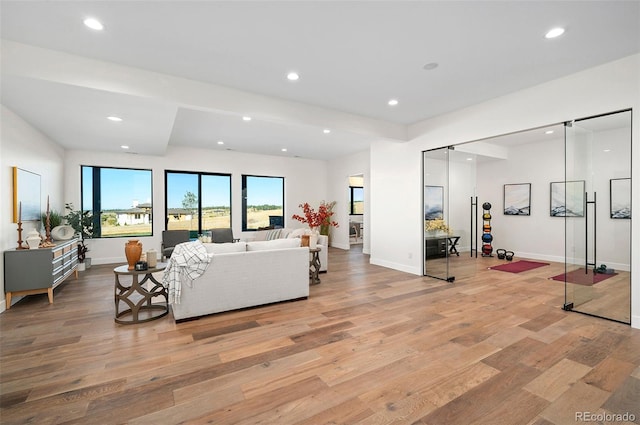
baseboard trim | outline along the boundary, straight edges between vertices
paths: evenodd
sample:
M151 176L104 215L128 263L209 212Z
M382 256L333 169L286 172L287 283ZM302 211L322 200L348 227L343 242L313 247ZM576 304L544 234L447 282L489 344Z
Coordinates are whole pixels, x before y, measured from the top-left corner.
M416 267L413 267L408 265L391 262L386 261L377 259L372 257L370 260L370 264L376 265L408 273L416 275L422 275L422 270Z

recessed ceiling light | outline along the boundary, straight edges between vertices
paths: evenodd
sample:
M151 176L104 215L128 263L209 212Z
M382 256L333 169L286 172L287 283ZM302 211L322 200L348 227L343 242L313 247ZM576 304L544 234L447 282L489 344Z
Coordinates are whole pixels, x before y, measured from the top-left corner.
M557 27L552 29L546 33L545 38L550 39L555 38L561 35L565 32L564 28Z
M432 70L438 67L439 65L439 64L435 62L431 62L424 65L423 68L425 70Z
M323 132L324 134L328 134L332 132L331 131L330 129L324 129Z
M220 140L218 141L217 142L218 145L222 145L225 143L221 140Z
M397 104L399 103L397 99L391 99L388 101L388 105L393 106L399 105Z
M552 130L549 130L545 131L545 134L550 135L548 134L552 134L555 132Z
M287 79L291 81L297 81L299 78L299 74L295 72L291 72L287 74Z
M248 116L244 116L241 118L245 121L251 121L252 118Z
M287 148L282 148L281 151L283 152L287 152Z
M108 116L107 119L114 122L119 122L123 121L122 118L115 116Z
M96 19L94 18L86 18L83 22L85 26L86 26L94 30L100 31L104 29L104 27L102 23Z
M605 149L602 151L606 152L610 152L612 150L610 149Z
M127 150L125 149L129 149L129 146L127 145L121 145L121 148Z
M472 161L474 159L470 157L469 157L465 159L468 161Z

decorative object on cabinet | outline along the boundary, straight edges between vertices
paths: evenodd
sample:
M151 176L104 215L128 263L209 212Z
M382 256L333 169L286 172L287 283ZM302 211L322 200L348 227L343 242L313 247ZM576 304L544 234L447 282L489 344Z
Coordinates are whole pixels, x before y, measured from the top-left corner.
M631 178L618 178L616 179L610 179L610 218L615 219L631 219Z
M443 213L444 203L444 190L443 186L431 186L425 185L424 192L424 219L427 220L443 219L444 217Z
M485 201L482 206L483 210L483 233L481 238L483 243L481 253L482 257L493 257L493 249L492 245L493 237L491 233L491 215L490 211L492 207L491 203Z
M531 183L524 183L520 184L504 184L504 215L517 215L528 216L530 215L531 193Z
M17 224L18 239L17 243L18 245L16 249L19 250L28 249L28 247L24 247L23 245L22 234L22 229L21 212L22 206L20 201L19 204L19 210Z
M21 169L17 167L13 167L13 221L17 223L19 221L39 221L41 217L40 180L40 175Z
M555 217L583 217L585 204L584 200L585 192L585 180L579 181L555 182L550 182L550 216Z
M74 272L78 278L77 271L78 262L77 253L77 240L73 239L49 248L43 248L35 250L9 250L4 252L4 270L6 301L6 309L11 308L11 300L13 295L27 295L43 293L48 293L49 303L53 303L53 290Z
M40 233L37 230L33 229L27 234L26 241L29 248L30 249L38 249L42 240Z

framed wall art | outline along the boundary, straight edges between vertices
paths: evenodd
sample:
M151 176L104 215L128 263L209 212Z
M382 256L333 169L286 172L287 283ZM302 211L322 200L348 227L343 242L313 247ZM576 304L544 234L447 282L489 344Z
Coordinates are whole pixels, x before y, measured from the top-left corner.
M610 217L613 219L631 219L631 179L629 178L610 179Z
M40 175L32 172L21 169L17 167L13 167L13 222L24 221L41 221L41 186Z
M504 184L504 215L515 215L528 216L530 215L531 193L531 183L523 183L519 184Z
M443 219L444 205L444 190L443 186L429 186L425 185L424 190L424 219L426 220Z
M550 182L550 217L584 217L585 207L585 180L579 181L555 182Z

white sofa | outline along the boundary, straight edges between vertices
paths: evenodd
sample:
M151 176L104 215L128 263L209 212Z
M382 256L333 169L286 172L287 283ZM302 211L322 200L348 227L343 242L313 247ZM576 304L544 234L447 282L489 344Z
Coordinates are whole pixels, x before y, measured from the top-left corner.
M309 248L299 246L299 240L283 240L213 244L204 244L211 259L206 271L189 285L182 283L179 303L172 304L173 315L176 321L232 310L262 305L281 301L307 298L309 294Z
M292 229L294 228L284 228L280 229L262 230L253 232L250 240L257 241L261 241L277 239L298 238L303 234L308 231L308 229L302 228ZM319 253L320 267L320 272L328 272L328 237L325 235L319 235L317 244L321 249Z

